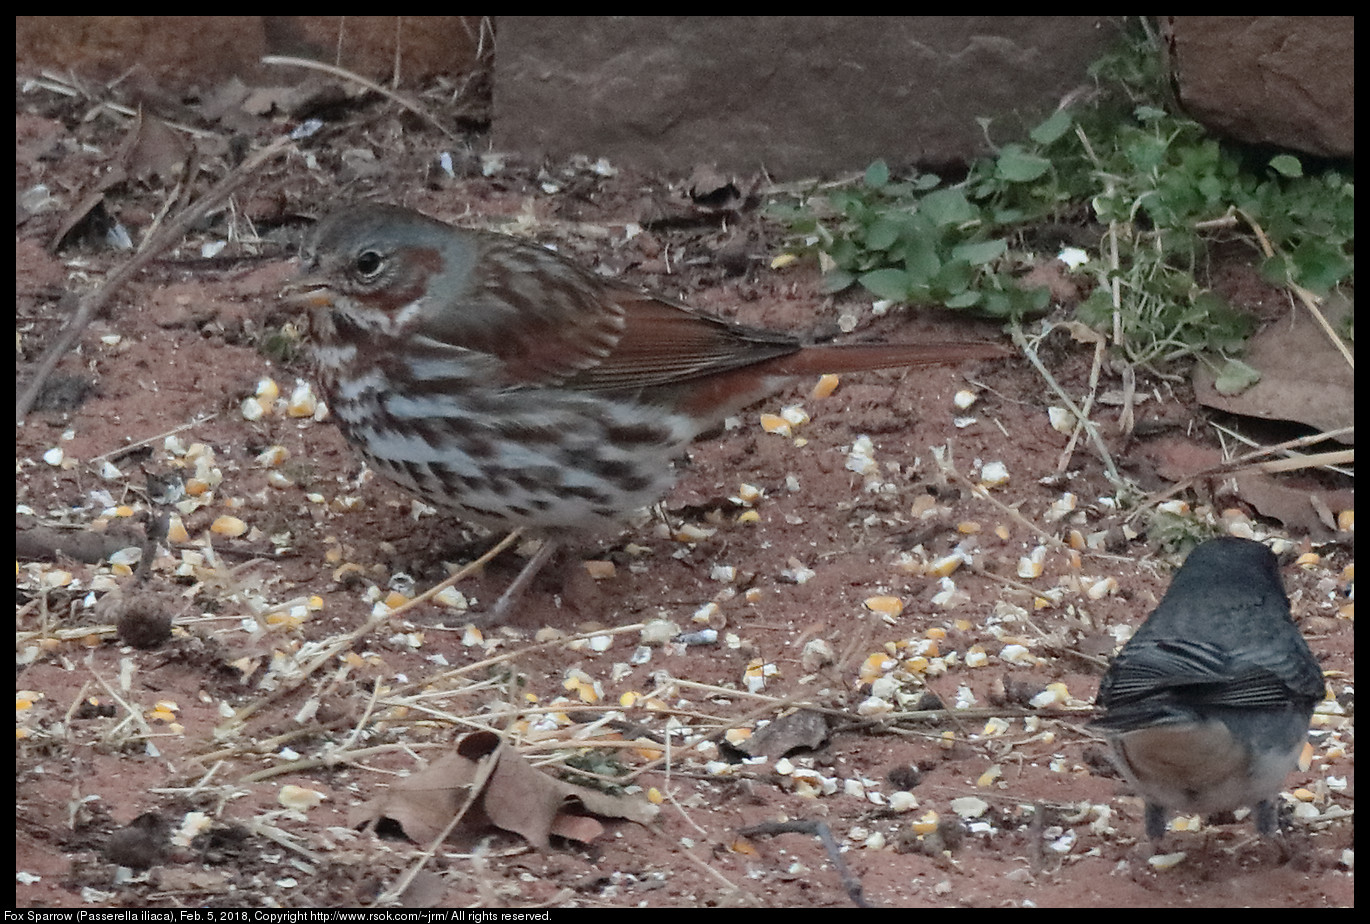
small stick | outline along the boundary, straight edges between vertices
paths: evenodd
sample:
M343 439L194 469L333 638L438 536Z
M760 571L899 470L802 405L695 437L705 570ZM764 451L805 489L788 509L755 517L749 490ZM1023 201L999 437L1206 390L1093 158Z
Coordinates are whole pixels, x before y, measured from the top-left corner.
M767 822L741 829L739 835L746 837L787 833L804 833L818 837L826 850L833 865L838 872L845 890L855 905L861 908L871 907L863 898L861 883L851 872L842 857L840 850L828 826L823 821L807 820L793 820L784 822Z

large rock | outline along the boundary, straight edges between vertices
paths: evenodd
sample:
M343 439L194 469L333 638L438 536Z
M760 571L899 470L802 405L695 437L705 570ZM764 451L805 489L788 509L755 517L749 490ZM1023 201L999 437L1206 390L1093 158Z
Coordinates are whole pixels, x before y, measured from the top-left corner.
M1354 157L1354 17L1242 16L1173 17L1168 24L1173 70L1182 103L1189 114L1213 130L1247 142L1267 144L1327 157Z
M1087 17L916 17L894 18L798 17L634 17L612 18L510 17L498 20L495 59L493 137L495 148L559 157L581 152L644 169L681 172L703 162L738 171L764 169L781 179L860 170L876 158L937 163L969 158L989 148L977 117L996 118L989 135L999 144L1022 133L1015 113L1031 121L1050 113L1063 95L1086 81L1085 68L1115 39L1112 23Z

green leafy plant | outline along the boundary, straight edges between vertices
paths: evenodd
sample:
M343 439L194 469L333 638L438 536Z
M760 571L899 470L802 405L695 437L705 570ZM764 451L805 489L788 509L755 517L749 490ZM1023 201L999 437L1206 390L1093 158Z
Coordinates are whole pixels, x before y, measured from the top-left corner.
M1239 240L1252 247L1265 278L1276 285L1295 283L1321 294L1352 277L1354 238L1354 180L1333 167L1307 173L1301 159L1285 152L1272 157L1214 140L1198 123L1165 109L1165 86L1153 37L1143 32L1090 69L1098 87L1086 102L1060 109L1032 129L1025 140L1001 145L994 155L974 162L959 183L917 171L897 177L883 161L872 164L861 180L779 208L801 250L818 254L831 292L859 284L879 300L938 304L1012 320L1047 308L1048 290L1023 285L1025 271L1055 253L1037 253L1029 243L1043 225L1068 225L1099 242L1080 269L1095 288L1076 308L1079 319L1112 332L1131 362L1161 364L1202 351L1236 354L1250 331L1250 320L1232 309L1206 284L1207 268L1215 245ZM1245 373L1231 364L1223 373L1235 384Z

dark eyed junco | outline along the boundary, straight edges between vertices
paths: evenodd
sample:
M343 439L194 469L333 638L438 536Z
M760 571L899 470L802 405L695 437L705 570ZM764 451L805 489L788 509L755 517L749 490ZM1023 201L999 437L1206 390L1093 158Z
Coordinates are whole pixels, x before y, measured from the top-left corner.
M1204 542L1190 553L1162 600L1119 653L1100 685L1097 703L1106 713L1090 724L1110 740L1118 768L1145 801L1145 832L1154 841L1162 838L1170 812L1214 814L1250 805L1258 832L1272 836L1278 828L1277 797L1286 776L1297 764L1314 706L1324 695L1324 680L1318 664L1293 621L1275 556L1262 543L1226 536Z

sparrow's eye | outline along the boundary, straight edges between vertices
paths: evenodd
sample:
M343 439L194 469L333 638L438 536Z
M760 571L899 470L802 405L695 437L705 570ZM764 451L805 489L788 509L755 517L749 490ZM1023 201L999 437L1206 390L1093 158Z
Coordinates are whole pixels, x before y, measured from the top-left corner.
M383 257L374 250L367 250L359 253L354 262L354 269L357 275L363 279L373 279L378 275L383 265Z

